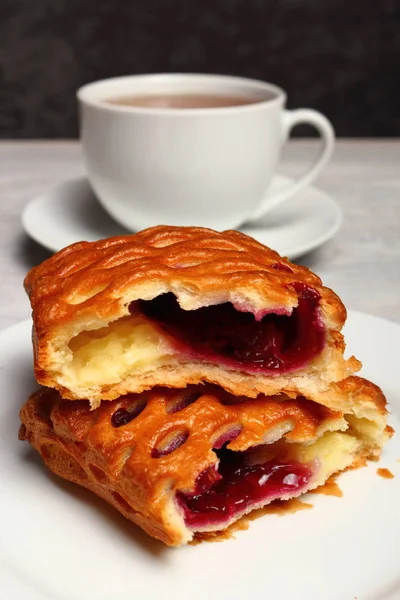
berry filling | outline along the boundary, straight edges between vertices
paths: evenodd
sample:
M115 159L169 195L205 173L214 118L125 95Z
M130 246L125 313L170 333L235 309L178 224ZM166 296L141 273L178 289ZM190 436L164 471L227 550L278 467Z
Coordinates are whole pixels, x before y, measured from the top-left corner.
M284 372L299 368L313 359L323 349L325 338L324 327L319 318L320 293L304 284L298 283L293 285L298 294L298 306L289 314L268 313L259 320L252 313L238 311L230 302L187 311L180 307L175 296L171 293L161 295L150 301L139 301L139 309L146 316L160 325L180 346L181 350L198 358L217 360L233 366L241 365L241 369L271 372Z
M263 464L246 465L245 458L246 453L234 452L224 448L217 451L220 461L217 472L214 468L208 469L198 476L194 493L190 495L178 493L177 500L183 512L186 525L194 529L199 529L212 525L223 525L239 514L243 514L251 508L282 497L297 495L306 489L314 472L309 465L294 461L285 461L271 460Z
M113 414L111 418L111 423L113 427L117 428L127 424L137 417L142 412L146 405L146 402L138 402L129 410L122 407L116 410Z

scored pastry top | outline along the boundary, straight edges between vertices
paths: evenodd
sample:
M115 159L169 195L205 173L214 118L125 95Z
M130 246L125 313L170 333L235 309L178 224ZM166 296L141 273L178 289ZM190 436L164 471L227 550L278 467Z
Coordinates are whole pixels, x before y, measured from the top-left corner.
M321 280L307 268L296 265L249 237L236 231L217 232L205 228L158 226L138 233L94 242L80 242L65 248L30 271L24 282L32 304L35 329L39 333L53 325L61 326L73 320L82 320L91 317L105 322L128 314L128 304L137 299L150 300L164 293L173 292L183 309L190 310L209 305L231 302L237 310L252 312L260 319L267 311L281 310L290 312L298 303L298 293L292 284L306 284L321 295L320 307L323 320L328 326L340 330L346 318L345 308L335 293L323 286Z
M302 396L292 399L283 394L275 396L260 395L253 399L233 395L214 385L199 385L180 390L159 387L140 394L128 394L113 401L104 403L95 411L91 411L88 401L70 402L64 399L54 389L42 388L32 395L32 402L22 410L26 412L28 406L35 406L34 415L25 414L25 420L51 420L55 434L75 443L87 442L88 446L101 452L111 472L116 476L127 465L135 465L136 473L143 471L143 484L156 484L162 476L170 475L181 489L193 484L193 474L217 461L211 452L227 444L227 448L234 451L243 451L262 444L271 444L283 438L290 443L311 443L328 431L348 429L348 418L354 415L358 419L366 419L383 431L386 425L387 410L385 397L379 387L365 379L354 376L336 384L321 396L320 402L311 401ZM151 474L147 469L152 462Z
M22 409L23 421L30 428L29 422L51 422L56 435L74 444L85 443L87 451L100 452L104 461L103 468L116 478L124 468L130 468L145 489L153 491L169 478L175 489L189 491L194 485L195 479L199 473L218 461L214 451L226 445L229 450L242 452L250 448L265 444L272 444L282 439L291 444L298 443L311 444L328 431L345 430L349 427L347 419L356 414L358 419L366 418L381 431L385 429L387 412L385 397L377 386L359 377L351 377L337 385L337 390L322 399L328 405L334 403L336 394L344 400L340 411L302 397L291 399L284 395L268 397L262 395L253 399L234 396L215 386L190 386L184 390L158 388L139 394L128 394L112 402L105 402L95 411L91 411L88 401L72 402L63 400L55 390L43 388L33 395L31 401Z

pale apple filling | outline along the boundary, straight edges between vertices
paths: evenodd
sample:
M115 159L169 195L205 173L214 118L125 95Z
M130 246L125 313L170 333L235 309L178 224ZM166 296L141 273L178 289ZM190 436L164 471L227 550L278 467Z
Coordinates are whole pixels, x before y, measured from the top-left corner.
M69 386L78 384L88 386L94 385L99 386L118 382L134 370L140 371L158 367L168 363L176 352L166 335L162 335L158 327L140 315L126 317L111 323L106 327L91 331L83 331L70 341L69 347L72 352L72 360L63 369L63 377L65 385Z
M326 481L333 473L340 471L351 465L354 461L359 451L363 444L362 440L350 434L341 432L327 432L315 442L309 445L303 444L293 444L293 456L303 463L307 463L317 459L320 464L318 471L312 483L320 485Z

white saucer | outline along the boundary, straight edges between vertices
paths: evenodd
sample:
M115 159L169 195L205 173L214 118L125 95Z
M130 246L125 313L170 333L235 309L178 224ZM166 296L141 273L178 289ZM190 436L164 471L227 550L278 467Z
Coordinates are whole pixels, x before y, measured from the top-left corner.
M338 481L344 497L310 495L305 498L314 508L283 516L269 514L252 522L249 530L237 533L236 540L171 549L151 539L94 495L49 474L35 452L17 439L19 407L36 387L32 371L31 323L26 321L0 333L0 596L2 600L175 600L180 597L195 600L243 600L260 597L275 600L399 600L400 596L400 395L400 371L398 367L398 346L400 326L365 314L349 311L345 332L349 356L352 352L363 361L363 374L382 386L390 403L390 423L397 432L384 448L380 463L369 463L368 467L343 473ZM376 474L378 466L389 469L395 477L389 481Z
M52 251L57 251L71 243L84 240L91 241L111 236L130 233L113 220L97 201L86 178L80 178L59 185L45 194L35 198L28 204L23 213L22 218L24 229L34 240ZM283 255L293 259L314 249L335 235L341 224L342 218L341 210L334 200L326 193L314 187L309 187L286 204L276 209L262 221L244 226L241 230L266 245L273 248ZM287 177L275 176L268 194L274 194L291 182Z

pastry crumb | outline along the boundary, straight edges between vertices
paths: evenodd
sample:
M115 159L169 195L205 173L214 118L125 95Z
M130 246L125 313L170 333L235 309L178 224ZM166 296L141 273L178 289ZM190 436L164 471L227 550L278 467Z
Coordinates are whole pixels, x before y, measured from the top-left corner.
M310 490L309 493L316 494L331 495L329 496L343 497L343 493L336 481L337 476L333 475L322 485L313 490Z
M386 468L378 468L377 470L377 474L381 477L385 479L393 479L394 477L393 473L388 469Z

